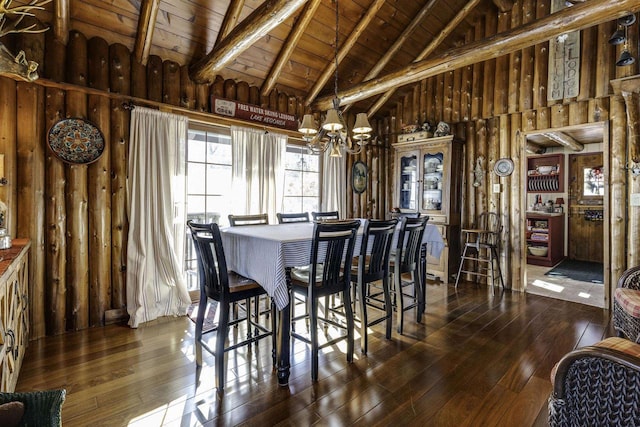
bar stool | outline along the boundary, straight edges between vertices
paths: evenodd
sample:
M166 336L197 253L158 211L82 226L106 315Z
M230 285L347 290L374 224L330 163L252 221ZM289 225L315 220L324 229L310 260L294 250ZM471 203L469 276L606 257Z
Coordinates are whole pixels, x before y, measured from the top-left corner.
M499 215L492 212L484 212L479 215L476 228L461 230L465 235L465 243L455 284L455 288L457 288L461 276L464 272L475 277L474 282L477 282L477 277L486 277L488 282L495 290L495 283L498 279L503 289L504 283L500 267L499 256L499 245L502 228ZM471 261L473 268L465 269L465 261Z

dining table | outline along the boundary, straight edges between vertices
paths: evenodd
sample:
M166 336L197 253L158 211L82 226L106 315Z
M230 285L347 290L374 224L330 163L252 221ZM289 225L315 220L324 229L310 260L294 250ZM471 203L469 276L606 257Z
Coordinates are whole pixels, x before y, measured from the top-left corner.
M277 371L278 383L282 386L287 386L290 372L290 334L291 322L290 295L288 281L288 272L292 267L308 265L313 237L314 222L306 222L221 228L221 235L228 269L254 280L261 285L272 299L278 310L277 335ZM444 242L436 226L427 224L423 238L423 261L427 254L438 259L444 247ZM358 253L364 226L360 226L353 254ZM396 244L398 233L394 233L393 248ZM425 278L426 261L424 261L422 278Z

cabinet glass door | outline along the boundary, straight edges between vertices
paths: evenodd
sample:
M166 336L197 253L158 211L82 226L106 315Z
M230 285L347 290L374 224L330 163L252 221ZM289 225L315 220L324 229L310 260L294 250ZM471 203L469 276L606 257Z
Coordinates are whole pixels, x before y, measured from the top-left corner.
M425 153L423 156L423 183L422 206L422 210L430 210L441 211L443 200L443 188L447 188L448 183L444 182L444 155L441 151L436 153Z
M402 209L417 210L417 201L416 203L417 195L417 155L409 153L400 158L400 194L399 207Z

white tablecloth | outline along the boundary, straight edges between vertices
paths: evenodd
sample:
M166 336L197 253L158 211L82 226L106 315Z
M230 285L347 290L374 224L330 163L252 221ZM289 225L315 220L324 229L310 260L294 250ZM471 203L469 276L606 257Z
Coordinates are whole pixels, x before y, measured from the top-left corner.
M291 224L261 225L223 228L221 233L228 269L257 281L267 292L273 298L278 309L284 309L289 301L285 268L309 264L313 230L313 223L292 223ZM444 243L437 227L427 224L423 239L426 244L429 255L438 258L444 247ZM359 238L354 253L358 253L360 244ZM363 233L361 226L359 236Z

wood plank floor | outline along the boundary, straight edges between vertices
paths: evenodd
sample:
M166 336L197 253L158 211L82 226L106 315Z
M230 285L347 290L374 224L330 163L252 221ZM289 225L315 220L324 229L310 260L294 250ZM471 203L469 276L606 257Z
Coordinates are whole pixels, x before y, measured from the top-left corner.
M368 356L360 355L358 340L354 364L347 364L340 343L320 355L320 380L315 384L310 381L309 350L299 341L293 346L291 375L289 388L279 387L270 362L270 340L265 340L251 352L241 349L229 354L227 383L224 395L218 395L214 387L213 358L205 357L205 366L200 372L196 370L193 353L193 323L187 318L162 319L134 330L122 325L112 325L31 342L19 378L17 391L64 388L69 392L63 408L64 427L85 426L316 425L547 426L547 399L551 390L549 375L554 364L567 352L615 334L610 325L610 313L601 308L516 292L498 292L494 295L485 288L463 283L456 292L452 285L429 284L427 311L422 324L415 324L412 312L403 337L394 332L392 340L385 340L382 323L371 329Z

